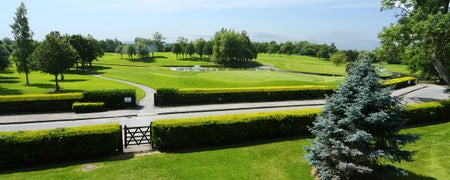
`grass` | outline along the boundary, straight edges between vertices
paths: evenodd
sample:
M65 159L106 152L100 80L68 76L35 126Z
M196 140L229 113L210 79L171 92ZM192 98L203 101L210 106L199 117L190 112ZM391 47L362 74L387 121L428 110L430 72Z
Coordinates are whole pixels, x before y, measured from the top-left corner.
M34 94L44 94L51 93L55 88L54 76L53 75L37 72L31 72L29 75L31 86L25 86L25 75L17 73L12 67L5 72L0 74L0 95L11 95ZM64 81L59 81L59 84L62 90L62 93L78 92L82 92L86 90L118 89L136 89L138 99L142 99L144 97L145 93L141 90L132 86L116 82L104 80L79 71L72 70L65 74L64 73L65 79Z
M64 165L57 167L43 167L35 169L30 169L15 173L8 173L0 175L0 179L26 179L33 177L40 179L313 179L310 175L310 167L303 158L305 152L302 147L308 144L308 139L304 138L297 139L284 139L276 141L264 141L253 144L248 143L231 146L224 146L213 149L203 149L181 152L170 152L146 156L128 157L124 156L69 165ZM416 162L406 162L397 165L407 170L410 176L397 179L415 179L419 180L432 179L447 179L450 175L450 153L450 143L448 139L450 135L450 123L439 124L402 130L403 133L417 133L423 135L421 140L414 144L410 144L406 148L410 150L418 150L417 154L414 158ZM96 164L99 168L86 173L81 170L85 163Z

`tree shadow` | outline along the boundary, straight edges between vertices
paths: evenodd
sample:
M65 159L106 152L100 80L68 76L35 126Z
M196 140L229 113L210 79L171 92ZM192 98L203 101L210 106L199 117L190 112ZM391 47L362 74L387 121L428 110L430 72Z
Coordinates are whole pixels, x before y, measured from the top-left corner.
M429 98L421 97L413 97L411 98L406 98L409 100L417 103L424 102L430 102L437 101L441 101L442 99Z
M102 162L110 162L127 160L131 159L135 157L135 153L116 153L118 154L109 155L105 155L102 157L95 158L91 159L87 158L79 160L75 160L63 162L45 162L30 164L25 164L14 166L1 168L0 170L0 174L7 174L28 172L45 170L49 169L62 168L75 165L79 165L95 163Z
M20 78L16 77L0 77L0 84L3 83L7 83L9 84L16 83L20 82Z
M151 63L155 62L155 59L157 58L153 57L147 57L143 58L132 58L134 59L128 58L124 58L127 60L131 62L140 62L147 63Z
M18 89L12 89L4 88L0 87L0 95L19 95L23 94L23 91Z
M96 65L91 67L90 66L90 71L95 73L98 74L104 74L103 70L104 72L104 70L113 69L110 67L104 66L100 66ZM82 74L90 74L87 72L80 71L77 73Z
M79 82L88 81L85 79L65 79L63 80L58 81L60 82ZM54 80L51 81L54 82Z
M55 84L50 84L38 83L34 83L36 84L32 84L28 86L40 88L43 89L53 89L55 88Z

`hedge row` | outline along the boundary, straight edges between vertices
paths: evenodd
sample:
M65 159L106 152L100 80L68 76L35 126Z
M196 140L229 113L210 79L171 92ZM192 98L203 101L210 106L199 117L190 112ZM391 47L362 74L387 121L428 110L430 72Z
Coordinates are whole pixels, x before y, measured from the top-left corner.
M124 90L109 90L89 91L82 93L49 94L27 95L22 95L0 96L0 113L11 113L34 112L43 112L66 111L71 111L74 102L105 102L105 107L111 109L118 109L132 107L136 107L136 95L135 90L129 89ZM125 102L125 97L127 97L129 101Z
M236 102L250 102L271 101L294 100L324 98L326 94L330 94L333 93L333 88L326 86L289 86L285 87L264 87L242 88L214 88L192 89L166 89L168 88L158 89L155 95L155 105L160 106L184 105L201 104L231 103Z
M8 167L16 165L24 165L37 164L51 162L56 162L66 160L78 160L84 158L88 158L107 155L119 152L122 152L122 148L121 129L119 124L106 124L104 125L98 125L68 128L61 128L50 130L18 131L19 132L0 132L0 167Z
M77 113L83 113L96 112L100 112L105 110L105 103L103 102L75 102L72 106L72 110Z
M69 93L65 94L53 94L31 95L20 95L4 96L0 96L0 113L6 113L27 112L41 112L64 111L70 111L74 102L82 100L84 94L80 93Z
M205 145L229 143L234 143L252 139L279 137L297 135L310 135L305 127L311 126L313 121L322 109L317 109L284 111L260 113L230 115L207 117L197 118L166 120L159 120L152 122L151 126L152 134L152 144L154 148L162 150L169 149L183 148L201 145ZM404 114L408 125L413 125L425 123L431 123L444 120L449 120L450 116L450 101L442 101L438 102L424 103L419 104L409 105L405 108Z
M88 91L83 94L83 101L88 102L103 102L105 103L105 107L111 109L119 109L124 108L135 107L136 105L136 93L134 89L124 89L120 90L102 90Z
M384 81L384 84L387 86L393 86L395 90L396 89L399 89L404 88L410 86L416 85L418 80L414 77L404 77L400 78L396 78Z

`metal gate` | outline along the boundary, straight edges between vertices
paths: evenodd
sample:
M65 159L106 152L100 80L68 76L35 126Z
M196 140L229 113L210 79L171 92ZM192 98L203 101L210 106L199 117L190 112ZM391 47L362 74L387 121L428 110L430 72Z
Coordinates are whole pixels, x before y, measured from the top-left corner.
M125 125L123 129L124 129L124 147L126 148L131 145L152 144L151 141L151 126L130 127L128 127Z

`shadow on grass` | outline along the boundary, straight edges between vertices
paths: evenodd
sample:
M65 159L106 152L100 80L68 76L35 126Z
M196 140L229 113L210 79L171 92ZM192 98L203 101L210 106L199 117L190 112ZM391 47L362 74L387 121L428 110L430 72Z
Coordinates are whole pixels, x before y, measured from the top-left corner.
M147 57L145 58L132 58L134 59L128 58L124 58L127 60L133 62L138 62L151 63L155 62L155 59L157 58L153 57Z
M13 84L11 83L16 83L20 82L20 78L16 77L0 77L0 84L4 83L8 83Z
M228 149L246 147L258 145L268 144L273 143L291 141L295 141L300 139L313 138L312 136L303 135L299 135L297 136L280 138L260 139L250 139L244 142L234 143L227 143L215 144L211 145L197 146L191 148L177 149L179 150L175 149L159 150L162 152L169 153L174 153L179 154L197 152L210 151L215 150Z
M431 177L419 174L417 174L411 171L404 171L408 174L406 176L400 175L394 166L389 165L385 165L375 169L374 173L370 175L360 175L362 176L357 178L359 179L374 180L382 179L393 180L436 180L436 178ZM397 173L399 175L394 175Z
M37 84L32 84L28 86L40 88L43 89L53 89L55 88L55 84L49 84L39 83L35 83Z
M12 89L4 88L0 87L0 95L19 95L23 94L23 91L21 90L16 89Z
M34 164L29 164L11 167L4 168L0 169L0 174L6 174L19 173L45 170L49 169L62 168L70 166L87 164L101 162L107 162L120 161L127 160L131 159L135 157L135 153L118 153L120 154L115 154L108 156L100 157L91 159L77 160L62 162L53 162L55 163L44 162L41 164L36 163Z
M104 72L101 72L108 69L112 69L112 67L102 66L94 65L96 66L93 66L89 68L91 72L94 72L96 74L104 74ZM78 74L91 74L88 72L78 71Z
M414 174L416 173L410 171L406 171L408 174L408 176L400 176L392 177L389 179L398 180L438 180L435 178L426 176L418 174Z
M88 81L85 79L65 79L63 80L59 80L59 82L79 82ZM52 82L55 82L53 79Z

